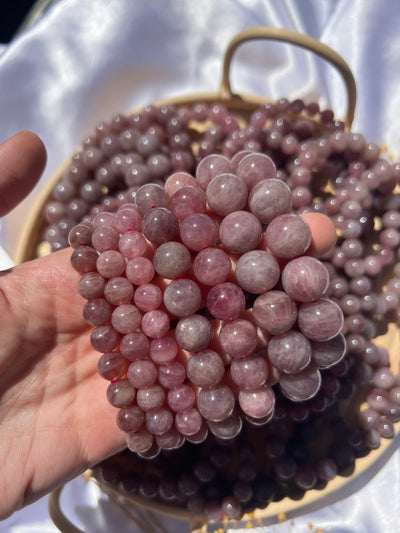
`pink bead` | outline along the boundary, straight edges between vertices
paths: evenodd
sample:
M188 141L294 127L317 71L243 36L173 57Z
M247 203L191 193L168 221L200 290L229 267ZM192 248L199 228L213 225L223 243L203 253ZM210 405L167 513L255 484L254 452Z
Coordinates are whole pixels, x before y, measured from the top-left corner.
M161 290L158 286L148 283L150 284L143 284L137 288L134 294L134 302L137 307L141 310L145 312L151 311L159 308L162 302L162 294Z
M137 390L136 399L137 404L143 411L147 411L152 409L159 408L163 406L165 401L165 393L163 388L160 385L156 384L154 385Z
M247 320L242 319L238 319L225 323L220 330L219 340L224 351L233 358L238 358L245 357L253 353L257 346L257 331L253 324Z
M174 339L170 337L163 337L152 340L150 343L150 356L153 361L158 364L163 364L172 361L175 357L177 355L178 347Z
M127 278L120 276L122 277L114 277L109 280L106 284L104 288L104 295L107 301L111 304L116 306L131 303L134 292L134 289L131 282Z
M213 387L202 388L198 395L197 402L197 406L202 416L208 420L215 421L220 421L225 419L232 414L235 404L235 398L230 388L225 385L220 384Z
M134 387L139 388L148 387L152 386L155 382L157 377L157 370L154 364L150 360L138 359L140 360L133 361L128 368L127 377L129 381Z
M275 404L275 395L271 387L264 385L257 389L252 391L240 391L238 397L240 406L244 413L253 418L262 418L269 415L273 411Z
M197 167L196 174L196 179L201 189L205 191L208 185L214 177L224 173L228 173L232 172L232 167L230 161L225 156L217 154L212 154L203 158L200 162Z
M282 333L289 330L295 324L297 317L297 309L295 303L284 291L272 290L261 295L256 299L253 305L253 316L258 326L269 333L274 335Z
M235 271L235 275L239 285L243 289L253 294L260 294L273 288L279 280L280 274L280 270L278 262L272 255L265 251L259 250L253 250L246 253L240 257L236 265Z
M213 386L217 385L225 374L225 368L224 363L220 355L216 352L212 350L202 350L192 355L189 359L187 365L187 375L189 379L195 386L204 387Z
M186 436L190 436L195 435L201 430L203 421L202 417L197 409L191 408L186 411L180 412L175 415L175 425L177 429L182 435Z
M214 286L210 290L207 297L207 306L210 313L216 318L226 321L233 320L239 317L241 313L245 310L245 297L242 290L236 285L232 283L226 282Z
M232 264L228 254L218 247L209 247L200 251L195 258L193 264L193 271L196 278L203 284L212 286L226 281L231 273L232 268Z
M176 191L185 186L198 187L198 183L196 179L188 173L184 172L176 172L169 176L165 183L165 190L171 198Z
M209 184L206 191L207 203L214 213L221 216L225 216L230 213L244 208L247 202L248 190L245 182L234 174L220 174L214 178Z
M198 213L204 213L206 209L206 195L198 188L189 186L185 186L175 192L171 198L171 208L179 220L183 220L189 216Z
M303 302L315 300L322 297L329 285L329 274L327 268L318 259L307 256L292 259L283 269L281 279L284 290L292 299Z
M179 318L185 317L193 314L200 308L202 300L201 292L199 287L193 280L187 279L179 279L171 282L165 289L163 297L165 306L170 313Z
M149 337L154 339L162 337L166 335L169 330L170 322L168 315L164 311L158 310L154 310L148 312L143 315L141 322L141 328L144 334Z
M113 250L108 250L101 253L98 257L96 265L98 273L108 280L113 277L120 276L125 272L126 263L123 255L117 251Z
M127 439L127 445L130 450L137 453L147 451L152 446L153 442L153 436L147 429L143 428L138 431L129 433Z
M172 361L172 362L158 366L158 380L161 386L166 388L171 389L182 384L186 377L186 373L185 369L182 364L177 361Z
M126 268L126 276L133 284L137 285L141 285L149 282L153 279L155 272L153 264L150 260L144 257L137 257L128 261Z
M120 350L123 356L130 360L143 359L149 352L150 343L149 340L143 332L139 331L134 331L123 336L120 343Z
M253 390L257 389L264 384L269 374L269 369L265 358L258 355L251 356L239 359L234 359L231 364L230 369L231 375L233 380L240 389L245 390Z
M222 243L228 250L234 253L244 253L254 249L259 243L261 238L262 228L260 221L251 213L244 211L236 211L227 215L220 224L219 232L219 236Z
M143 256L147 249L148 245L145 239L142 234L137 231L128 231L121 235L119 242L119 250L126 258L131 259Z
M173 423L173 417L172 413L168 408L164 407L153 409L146 412L145 417L145 422L147 430L154 435L160 435L164 433L170 429Z
M182 241L190 250L199 251L207 247L212 246L215 244L218 237L218 229L212 218L205 214L200 213L189 216L183 220L180 229L180 236Z
M249 209L262 223L269 223L277 216L289 212L292 206L292 193L287 184L280 180L276 179L268 179L258 182L251 190L249 196Z
M140 325L142 317L140 311L134 306L130 304L125 304L117 307L114 310L111 317L111 322L114 328L119 332L124 334L134 332Z
M114 223L115 228L121 233L124 233L129 230L132 231L136 231L140 230L142 218L137 208L132 203L132 207L128 208L121 206L121 209L119 209L115 216Z
M168 405L172 411L179 412L183 412L193 407L195 400L195 395L193 390L190 386L183 384L168 391L167 399Z

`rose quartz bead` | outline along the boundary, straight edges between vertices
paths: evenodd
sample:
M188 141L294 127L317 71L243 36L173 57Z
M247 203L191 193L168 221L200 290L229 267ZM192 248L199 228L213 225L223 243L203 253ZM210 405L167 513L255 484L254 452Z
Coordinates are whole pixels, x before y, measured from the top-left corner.
M327 269L321 261L313 257L305 256L303 257L295 258L286 265L283 270L281 279L284 290L292 299L303 302L315 300L322 297L329 285L329 274Z
M311 241L311 231L309 226L303 218L294 214L284 214L274 218L268 225L265 234L265 241L268 248L271 253L278 257L291 259L304 254L310 245Z
M308 339L296 330L290 330L282 334L273 336L270 340L267 348L269 361L280 371L291 374L301 371L310 363L311 359L312 351L310 343Z
M144 217L142 223L142 229L143 233L147 239L156 244L161 244L168 241L176 240L179 233L179 223L176 215L166 208L156 207L147 213Z
M114 310L111 317L111 322L114 328L120 333L130 333L136 330L140 325L142 317L140 312L136 306L128 304L117 306Z
M342 334L340 334L326 342L321 342L311 341L312 357L318 368L323 369L328 368L340 362L346 354L346 340Z
M163 364L169 362L173 360L177 354L178 348L177 344L173 338L169 337L162 337L152 340L150 343L150 356L153 361L158 364Z
M143 332L139 331L134 331L123 336L120 343L120 350L123 356L130 360L143 359L149 352L150 343L149 340Z
M201 315L195 314L188 317L181 319L176 326L175 331L175 338L178 344L184 349L190 352L197 352L205 349L210 345L213 335L213 329L209 320Z
M170 279L176 278L185 273L191 267L191 255L187 247L178 242L171 241L162 244L157 248L153 257L153 263L155 271L161 276Z
M175 414L175 425L177 429L181 434L185 436L189 436L196 435L201 429L203 420L201 415L197 409L192 408L185 411Z
M169 430L161 435L156 435L155 439L157 444L161 449L166 450L173 450L179 447L183 442L183 438L173 425Z
M217 385L224 375L225 373L225 367L221 356L216 352L212 350L203 350L196 353L190 357L187 363L187 375L190 381L195 385L201 387L205 387Z
M205 441L208 435L208 428L207 424L203 418L201 416L199 412L199 416L202 422L201 423L200 429L195 433L191 435L185 435L187 441L192 443L199 444Z
M276 179L268 179L258 182L251 190L249 196L249 209L262 223L269 223L277 216L289 212L292 206L292 193L287 184L280 180Z
M102 252L108 249L112 249L117 250L118 248L119 235L118 231L114 228L109 226L103 226L95 229L92 234L91 241L93 247L100 252Z
M150 360L140 359L132 362L128 368L127 377L129 381L134 387L139 388L148 387L152 386L155 382L157 378L157 369L153 363Z
M253 294L260 294L273 288L279 280L280 274L280 270L278 262L272 255L265 251L259 250L253 250L241 256L236 264L235 273L236 278L241 288Z
M320 372L312 362L310 365L300 372L293 374L282 373L279 379L279 384L284 395L291 400L296 402L305 401L314 397L320 388L321 384L321 376Z
M153 183L149 183L141 186L137 191L135 196L135 200L136 206L140 214L143 216L151 210L157 207L168 207L170 199L167 193L164 188L160 185Z
M153 436L147 429L143 428L138 431L129 433L127 439L127 445L130 450L137 453L146 451L150 449L153 443Z
M232 212L243 209L247 202L248 191L246 183L234 174L227 173L218 175L211 181L207 187L206 194L207 202L212 211L218 215L225 216Z
M110 383L107 389L107 399L112 406L117 407L122 407L129 406L133 401L135 397L136 392L134 387L126 380L122 379L115 382Z
M212 387L202 388L199 392L197 400L197 406L201 415L208 420L215 421L220 421L226 419L233 411L235 404L235 398L230 388L225 385L220 384Z
M117 424L119 428L123 431L127 432L131 432L138 431L142 426L144 422L144 414L142 410L136 405L131 405L133 406L123 408L119 410L117 417Z
M238 396L239 404L243 412L253 418L262 418L268 416L273 411L275 404L275 395L271 387L264 385L259 388L251 391L240 391Z
M245 357L253 353L257 346L257 332L255 326L247 320L241 319L237 319L224 324L220 330L219 339L221 346L227 354L234 358L238 358Z
M122 277L114 277L107 282L104 288L104 295L109 303L116 306L131 303L134 292L134 289L131 282L127 278L120 276Z
M163 365L158 366L158 381L163 388L171 389L182 384L186 377L186 373L185 369L182 364L177 361L173 361Z
M231 377L238 387L243 390L253 390L257 389L264 384L269 374L269 369L265 358L259 355L251 356L233 360L230 366Z
M140 231L141 227L142 218L137 208L132 203L132 207L128 208L122 206L118 211L115 216L114 223L115 228L122 234L128 231Z
M107 323L110 319L112 312L112 308L110 304L103 298L97 298L87 301L83 308L83 317L86 322L91 325L96 326L102 325Z
M118 379L123 377L127 368L128 363L124 357L118 352L109 352L105 353L99 358L97 366L98 372L100 376L107 380L111 380Z
M191 215L198 213L204 213L206 209L206 196L198 187L185 186L175 192L171 198L171 209L178 218L181 221Z
M267 332L274 335L283 333L291 328L297 320L297 309L295 303L284 291L272 290L261 295L254 301L253 308L253 316L258 326Z
M148 245L146 240L140 232L136 231L128 231L121 235L119 242L119 250L126 258L131 259L143 256L147 249Z
M174 419L172 413L169 409L165 407L148 410L145 414L145 422L147 430L154 435L160 435L164 433L170 429L173 423Z
M113 250L108 250L103 252L99 255L97 260L96 265L97 270L104 278L109 279L113 277L120 276L125 272L126 263L123 255L117 251Z
M222 243L228 250L234 253L244 253L254 249L259 243L261 238L262 228L260 221L251 213L244 211L235 211L226 216L221 222L219 230L219 236Z
M192 280L188 279L179 279L171 282L166 288L163 296L164 304L168 311L175 316L181 318L191 315L197 311L201 307L202 297L199 286Z
M193 264L193 271L196 278L203 284L212 286L223 282L227 280L232 270L232 264L228 254L218 247L209 247L200 251L195 258Z
M153 284L149 283L150 284L143 284L137 288L134 294L134 302L137 307L141 310L145 312L151 311L159 308L162 302L162 294L161 289L157 286Z
M199 251L210 246L212 246L216 243L218 236L218 229L216 224L211 217L202 213L189 216L183 220L180 229L180 236L183 243L188 249L195 251Z
M298 311L298 326L301 332L309 339L315 341L328 341L340 333L344 321L342 312L339 306L334 302L327 299L324 298L311 302L302 303Z
M241 313L245 310L245 297L242 290L236 285L232 283L227 282L221 283L211 288L207 296L207 306L210 313L216 318L226 321L233 320L239 317Z
M276 167L271 158L264 154L258 153L252 153L242 158L237 167L237 175L245 181L250 191L259 181L276 178Z
M78 282L78 291L81 296L87 300L95 298L103 297L104 293L105 281L101 275L96 272L89 272L82 275Z
M243 427L243 423L241 415L238 412L234 411L231 415L222 421L214 422L216 421L209 421L207 422L209 429L213 435L220 439L226 440L227 439L232 439L238 435Z
M155 270L152 261L145 257L136 257L128 262L126 266L126 277L135 285L140 285L151 282L155 274Z
M120 337L117 331L110 325L102 325L96 327L92 332L90 337L91 345L96 351L104 353L113 351L117 346L119 342Z
M196 179L201 189L205 191L208 185L214 177L224 173L232 173L232 167L229 159L222 155L216 154L212 154L203 158L198 165L196 171Z
M193 407L195 400L195 395L193 389L187 385L183 384L179 386L169 390L167 395L167 399L168 405L172 411L177 412L183 412Z
M190 174L186 172L175 172L169 176L165 183L165 190L171 198L175 192L180 189L186 186L198 187L198 183L196 179Z
M165 401L165 393L163 388L160 385L156 384L151 386L143 388L137 390L136 399L137 404L143 411L147 411L153 409L159 408L163 406Z
M156 339L165 336L169 330L170 322L168 315L164 311L158 310L154 310L148 312L143 315L141 323L141 328L144 334L148 337Z

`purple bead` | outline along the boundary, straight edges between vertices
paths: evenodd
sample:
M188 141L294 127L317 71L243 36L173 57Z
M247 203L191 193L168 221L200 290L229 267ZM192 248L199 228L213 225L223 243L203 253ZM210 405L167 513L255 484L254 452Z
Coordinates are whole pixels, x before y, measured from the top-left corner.
M207 187L206 194L207 202L212 211L218 215L225 216L232 212L240 210L244 208L247 202L248 190L245 182L234 174L220 174L214 178Z
M209 320L201 315L195 314L188 317L181 319L176 326L175 331L175 339L180 347L190 352L198 352L205 349L210 345L213 335L213 329Z
M267 348L269 360L278 370L289 374L293 374L301 371L310 363L312 351L309 340L299 332L295 330L290 330L282 334L273 336L270 340Z
M225 385L220 384L211 387L202 388L199 392L197 399L197 407L202 416L208 420L215 421L222 421L232 414L235 404L235 398L230 388Z
M253 153L242 158L237 167L237 175L245 181L249 190L252 190L255 185L261 181L275 178L276 174L276 167L271 158L264 154L258 153Z
M201 415L198 410L194 408L191 408L187 410L182 412L176 413L175 418L175 426L180 433L186 437L196 435L201 429L203 420Z
M234 358L238 358L245 357L253 353L257 346L257 331L254 325L250 321L242 319L237 319L225 323L220 330L219 337L219 341L224 352Z
M161 244L156 250L153 259L154 269L159 275L168 279L174 279L185 273L191 265L191 255L187 247L178 242L171 241Z
M224 363L220 355L216 352L212 350L202 350L192 355L187 362L187 374L188 378L195 386L204 387L215 386L220 382L225 373L225 368Z
M278 262L272 255L265 251L259 250L253 250L242 255L237 262L235 270L235 275L238 283L241 288L253 294L260 294L273 288L279 280L280 274L280 270Z
M230 373L233 380L240 390L253 390L257 389L263 385L267 379L269 374L269 368L265 358L258 355L253 355L251 356L233 360L230 366Z
M311 341L312 355L313 360L320 369L328 368L340 362L346 354L346 343L344 335L340 334L328 341L324 342Z
M242 290L236 285L232 283L226 282L214 286L210 290L207 296L207 307L209 311L215 318L226 321L233 320L239 317L241 313L245 310L245 297Z
M292 205L292 193L287 184L280 180L276 179L269 179L267 180L262 180L253 187L249 195L249 209L262 223L270 223L275 217L290 212Z
M320 388L321 384L321 376L320 372L312 362L308 367L297 373L293 374L289 374L283 373L280 375L279 382L283 394L290 400L297 402L308 400L314 397Z
M268 416L273 411L275 403L275 395L271 387L265 385L260 386L262 387L249 391L240 390L238 398L241 409L244 413L253 418L262 418Z
M142 227L143 233L147 239L156 244L161 244L168 241L176 240L179 233L179 223L175 214L167 209L162 207L156 207L148 212L144 217L142 223Z
M295 324L297 317L297 308L295 303L284 291L272 290L261 295L254 301L253 308L253 315L257 325L265 331L273 335L281 334L289 330Z
M297 215L293 214L284 214L274 218L268 225L265 234L265 238L266 244L270 252L276 256L284 258L291 259L304 254L307 250L311 243L311 232L310 228L304 219Z
M195 276L200 283L212 286L223 282L227 280L231 273L232 268L232 264L228 254L218 247L208 247L198 252L193 263L193 271Z
M325 299L320 299L313 302L308 302L301 304L298 313L298 325L301 332L312 341L327 341L339 334L343 325L343 315L339 306L331 300Z
M261 238L262 228L260 221L251 213L244 211L236 211L227 215L220 224L219 231L219 237L223 245L230 251L234 253L244 253L254 249L259 243Z
M187 216L183 221L180 228L180 236L183 243L188 249L195 251L199 251L210 246L212 246L216 243L218 236L218 229L216 224L211 217L202 213Z
M187 279L179 279L171 282L164 291L163 299L165 306L170 313L177 317L181 318L189 316L195 313L200 308L202 300L202 295L199 286L193 280Z
M309 302L321 298L328 288L329 280L329 274L327 269L322 262L315 258L307 256L303 256L292 260L283 268L281 280L284 290L292 299L303 302Z

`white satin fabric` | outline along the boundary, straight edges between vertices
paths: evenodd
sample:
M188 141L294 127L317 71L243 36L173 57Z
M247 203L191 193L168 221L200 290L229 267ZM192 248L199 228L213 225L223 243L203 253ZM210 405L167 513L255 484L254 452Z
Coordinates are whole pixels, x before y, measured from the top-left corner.
M61 164L100 121L109 119L118 112L128 112L159 99L197 92L216 92L221 78L223 54L230 39L242 29L257 26L282 27L308 34L331 46L349 63L357 81L358 100L353 130L362 132L367 139L389 147L389 154L397 159L400 149L400 70L400 3L395 0L206 0L58 0L37 24L1 50L0 61L0 142L21 129L30 129L42 138L48 149L48 163L40 184L27 200L1 223L0 242L12 257L23 228L23 222L39 191ZM242 46L235 55L231 72L232 87L235 92L273 97L303 98L308 101L319 100L322 106L331 106L337 115L343 115L346 108L346 95L341 77L320 59L296 47L274 42L251 42ZM391 446L392 455L386 465L356 493L316 511L281 524L253 531L292 533L320 530L331 533L400 533L400 461L399 438ZM85 531L110 532L138 531L126 517L101 497L93 486L77 478L63 500ZM0 533L57 532L47 513L45 498L0 523ZM187 529L167 521L167 529L173 533Z

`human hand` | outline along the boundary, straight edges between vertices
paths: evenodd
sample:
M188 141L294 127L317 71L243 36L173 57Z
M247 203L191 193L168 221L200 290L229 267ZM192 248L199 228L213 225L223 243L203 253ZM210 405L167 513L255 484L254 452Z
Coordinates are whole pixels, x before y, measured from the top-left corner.
M124 447L124 437L115 424L116 410L106 402L105 390L107 385L97 374L97 355L90 346L89 329L82 317L83 300L75 289L79 276L69 265L70 250L63 251L27 263L0 274L0 464L0 520L79 474L87 468ZM33 133L23 132L0 145L0 214L4 215L28 194L39 178L44 166L46 157L43 143Z

